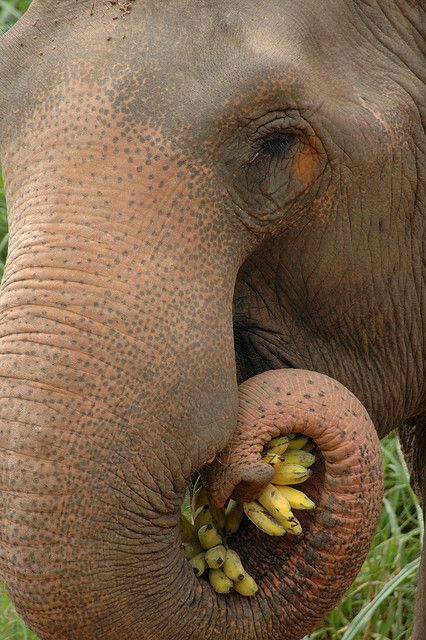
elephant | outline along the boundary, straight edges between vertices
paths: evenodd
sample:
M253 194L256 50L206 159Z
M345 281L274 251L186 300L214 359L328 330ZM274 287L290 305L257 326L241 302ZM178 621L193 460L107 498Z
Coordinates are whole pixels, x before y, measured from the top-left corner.
M0 574L19 612L41 640L210 640L299 640L317 626L354 579L366 554L376 524L383 483L379 440L398 428L419 498L426 499L424 122L425 115L424 6L423 0L243 0L34 0L28 11L0 41L0 160L4 173L10 223L10 249L0 293ZM180 548L179 512L186 489L197 472L204 476L214 505L255 498L270 479L271 467L260 460L263 445L276 435L298 432L312 436L321 453L310 485L319 507L303 519L303 539L268 538L247 523L234 541L260 588L254 598L216 596L207 581L196 579ZM422 640L426 624L426 568L423 554L412 639Z

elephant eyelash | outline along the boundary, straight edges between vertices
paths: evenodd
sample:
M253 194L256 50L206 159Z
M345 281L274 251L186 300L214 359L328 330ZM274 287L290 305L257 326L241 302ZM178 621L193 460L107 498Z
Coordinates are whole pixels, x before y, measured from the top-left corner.
M275 135L264 141L261 147L251 159L249 165L260 159L271 157L278 157L285 158L289 157L289 153L294 145L296 137L293 133L282 133L278 135Z
M250 159L248 164L253 164L261 160L274 158L283 159L289 158L300 135L300 131L296 131L288 128L283 128L282 123L274 122L267 123L256 131L257 147L261 142L261 145Z

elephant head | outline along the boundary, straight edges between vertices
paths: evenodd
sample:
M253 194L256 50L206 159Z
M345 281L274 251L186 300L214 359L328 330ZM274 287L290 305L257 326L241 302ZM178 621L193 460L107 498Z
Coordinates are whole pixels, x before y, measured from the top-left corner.
M195 640L221 637L230 640L299 639L317 624L351 582L366 553L375 524L381 488L379 436L424 409L424 286L421 170L423 67L419 35L422 8L409 0L326 0L246 2L34 0L26 16L0 41L0 148L10 214L10 251L0 295L0 572L20 612L43 640ZM212 498L219 506L230 496L255 497L271 473L259 459L263 444L275 434L302 431L314 438L322 453L311 487L320 507L304 522L306 537L296 543L267 540L248 526L235 541L261 588L254 599L216 597L207 582L196 581L180 549L178 512L191 476L217 455L216 461L206 467Z

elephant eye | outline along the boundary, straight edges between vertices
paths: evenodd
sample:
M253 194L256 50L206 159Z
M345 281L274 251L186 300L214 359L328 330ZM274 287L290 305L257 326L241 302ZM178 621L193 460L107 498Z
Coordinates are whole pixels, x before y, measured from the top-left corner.
M279 137L275 137L271 139L266 141L262 146L260 153L274 155L283 155L288 151L291 146L292 142L292 135L284 135Z
M292 133L283 133L278 135L274 135L263 142L261 147L254 156L251 162L254 162L260 159L271 157L286 158L288 155L294 143L296 136Z

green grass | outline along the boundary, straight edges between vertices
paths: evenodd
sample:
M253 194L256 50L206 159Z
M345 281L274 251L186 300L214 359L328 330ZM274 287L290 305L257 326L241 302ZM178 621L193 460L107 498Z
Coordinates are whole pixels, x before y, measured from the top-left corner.
M417 499L410 486L407 469L396 437L392 434L382 442L382 448L385 471L385 492L379 524L368 556L357 578L339 605L327 618L321 629L310 635L310 640L408 640L413 613L416 578L423 532L423 523L421 511Z
M0 24L6 25L10 25L14 23L22 14L26 10L30 4L32 0L0 0Z
M379 525L369 554L356 580L340 603L326 619L320 629L309 636L309 640L408 640L413 613L415 585L423 532L422 517L418 502L409 484L407 470L396 437L392 435L382 442L385 470L385 495ZM35 635L30 632L16 613L0 584L0 640L37 640ZM0 0L0 24L12 24L29 4L30 0ZM6 205L0 175L0 281L2 276L7 249L7 234Z
M0 585L0 640L37 640L37 636L28 629L17 614L7 595Z

